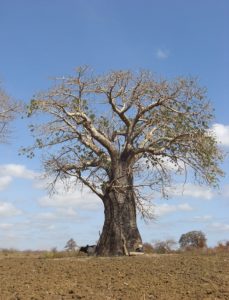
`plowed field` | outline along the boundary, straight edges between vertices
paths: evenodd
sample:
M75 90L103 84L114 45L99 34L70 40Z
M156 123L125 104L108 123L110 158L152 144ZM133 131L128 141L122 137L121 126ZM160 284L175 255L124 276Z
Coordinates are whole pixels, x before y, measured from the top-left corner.
M124 299L138 300L155 299L168 300L190 299L192 300L229 299L229 254L211 255L197 255L172 254L168 255L146 255L139 257L101 258L90 257L76 258L51 259L37 258L0 258L0 300L7 300L42 299L53 300L82 299L101 300L106 299L112 300Z

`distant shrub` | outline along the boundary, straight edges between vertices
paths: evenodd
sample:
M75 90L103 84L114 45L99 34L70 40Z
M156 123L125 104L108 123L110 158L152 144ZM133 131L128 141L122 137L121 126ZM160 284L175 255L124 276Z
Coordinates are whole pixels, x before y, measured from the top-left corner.
M226 242L218 242L218 244L214 249L215 252L228 252L229 250L229 241L224 241Z
M207 240L204 233L201 231L191 231L184 234L182 234L179 240L180 248L183 250L189 250L198 249L202 249L207 247L207 243L206 242Z
M152 244L148 243L144 243L143 245L143 249L144 253L149 254L154 252L154 249Z
M20 251L14 248L3 248L1 249L0 250L1 252L6 253L13 253L18 252Z
M156 242L153 246L154 250L154 252L160 254L164 254L173 252L173 248L176 244L176 242L174 240L170 239L165 241L160 241Z
M16 249L12 248L2 248L1 250L0 248L0 253L5 256L18 254L20 252Z

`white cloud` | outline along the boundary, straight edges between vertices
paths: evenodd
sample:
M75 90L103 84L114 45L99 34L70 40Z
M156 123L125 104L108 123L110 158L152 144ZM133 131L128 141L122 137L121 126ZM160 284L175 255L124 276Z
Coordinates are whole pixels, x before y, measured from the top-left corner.
M41 206L46 207L55 207L63 209L58 211L69 215L73 215L75 213L73 209L75 207L81 209L89 210L93 210L98 209L101 205L101 201L96 195L89 191L89 189L85 188L82 191L81 188L76 186L74 191L64 191L64 187L60 188L60 186L59 185L58 192L58 193L53 195L52 197L46 195L46 196L41 197L38 201Z
M215 222L211 224L211 226L214 230L215 229L219 231L228 231L229 233L229 224L219 223L220 222Z
M56 227L53 223L51 226L50 224L47 228L48 230L52 230L56 229Z
M222 196L226 198L229 198L229 184L228 184L224 186L222 190Z
M216 123L212 126L212 130L215 135L217 140L221 145L225 146L229 146L229 125L225 125Z
M78 216L75 210L71 207L63 208L62 206L61 208L57 208L55 211L49 212L43 212L36 215L35 218L42 221L52 221L60 219L65 219L74 218Z
M156 53L156 57L159 59L163 60L168 58L169 56L169 51L165 49L163 49L163 50L159 48Z
M9 217L13 216L18 215L22 212L21 211L15 207L12 203L4 202L0 202L0 216L3 217Z
M6 164L0 166L0 176L7 176L20 178L27 179L35 179L38 175L37 173L31 170L27 169L27 167L23 165L17 164Z
M13 178L32 179L34 179L38 177L38 173L35 172L26 168L26 166L18 164L3 164L5 165L0 165L0 190L3 190L12 182Z
M11 229L13 226L13 224L7 223L1 223L0 225L0 229L7 230Z
M193 209L188 203L185 203L177 205L178 210L185 211L192 211Z
M11 183L12 179L10 176L3 176L1 177L0 178L0 191L3 190Z
M56 219L56 214L53 212L41 212L43 213L38 213L35 217L36 219L44 221L52 221Z
M172 213L179 211L191 211L194 209L187 203L185 203L177 205L171 205L164 203L164 204L156 206L155 209L155 214L157 217L160 216Z
M57 211L57 215L64 217L76 217L77 215L76 211L71 207L67 207L69 208L58 208Z
M214 196L214 194L210 188L209 190L209 188L188 183L184 185L177 185L172 188L169 189L169 195L172 196L185 196L189 197L198 198L209 200L213 198Z
M213 219L214 218L210 215L205 215L203 216L198 216L194 217L194 221L201 222L207 222Z

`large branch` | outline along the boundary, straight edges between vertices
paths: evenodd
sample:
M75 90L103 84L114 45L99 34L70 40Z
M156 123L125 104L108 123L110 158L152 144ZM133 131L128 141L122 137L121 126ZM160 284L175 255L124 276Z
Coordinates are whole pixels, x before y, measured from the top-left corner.
M93 142L93 138L105 147L110 153L114 154L115 150L111 142L96 129L92 124L89 118L82 112L77 112L73 113L69 112L65 109L63 105L55 103L51 106L54 110L50 110L50 103L40 100L39 101L42 105L48 109L49 113L54 116L61 120L67 125L67 127L71 129L72 133L76 135L75 137L87 147L89 147L97 156L101 156L101 155L105 156L108 161L110 160L110 157L100 148ZM74 126L70 121L71 118L77 125L88 125L84 127L87 129L88 133L87 135L81 132L77 128L77 126ZM63 116L63 112L64 114L66 116Z
M102 146L106 148L109 153L113 156L117 155L116 154L116 151L114 147L108 138L103 135L100 131L96 129L92 123L91 119L83 112L69 112L62 106L60 106L62 110L66 115L67 116L75 120L75 121L78 125L83 124L84 126L95 140L101 144Z
M133 151L134 155L137 155L141 153L150 153L154 155L161 155L166 149L170 149L171 145L175 144L178 140L179 142L187 140L185 139L192 136L193 139L193 133L186 133L171 137L163 137L156 140L146 145L148 141L146 138L139 147ZM162 146L158 148L157 146L161 144L163 144Z
M128 129L131 124L131 123L129 119L125 114L125 112L131 107L126 104L123 105L122 109L119 109L115 103L115 100L112 95L112 89L107 93L106 93L108 100L108 101L112 108L115 113L117 114L127 127ZM116 96L117 98L117 95Z
M141 134L144 129L146 126L147 125L148 127L151 126L154 120L148 120L148 118L144 118L144 115L148 112L152 111L154 109L159 106L164 106L165 103L176 98L177 94L179 91L178 87L172 94L165 97L166 96L159 95L159 99L158 100L153 102L147 106L144 107L140 105L138 107L138 111L136 115L132 120L129 132L129 143L132 143L135 138L140 134ZM139 121L142 122L143 120L143 125L137 130L135 129L136 125Z

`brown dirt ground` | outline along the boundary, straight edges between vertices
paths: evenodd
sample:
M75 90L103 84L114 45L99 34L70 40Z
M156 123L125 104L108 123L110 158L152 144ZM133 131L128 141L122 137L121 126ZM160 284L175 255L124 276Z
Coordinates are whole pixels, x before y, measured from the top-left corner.
M0 300L22 300L26 299L35 300L45 299L50 300L66 300L70 299L107 300L143 300L152 299L171 300L190 299L192 300L229 299L229 252L228 254L206 255L189 255L181 254L159 255L146 255L138 257L97 258L93 257L53 259L37 258L6 258L0 259Z

